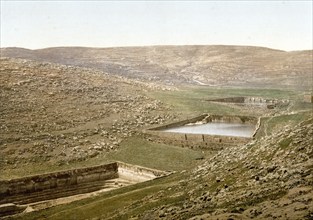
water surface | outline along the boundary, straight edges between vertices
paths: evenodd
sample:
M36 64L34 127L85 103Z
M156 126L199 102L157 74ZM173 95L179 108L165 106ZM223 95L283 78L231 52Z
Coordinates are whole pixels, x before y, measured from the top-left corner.
M165 129L162 131L169 132L185 133L196 134L201 134L218 135L227 136L248 137L252 137L253 133L254 133L255 127L254 125L237 123L212 122L212 123L203 124L187 125L182 126L173 128Z

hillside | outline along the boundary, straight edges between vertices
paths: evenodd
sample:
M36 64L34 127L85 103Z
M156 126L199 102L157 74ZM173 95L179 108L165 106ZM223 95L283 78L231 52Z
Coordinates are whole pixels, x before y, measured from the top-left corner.
M65 165L76 163L82 163L98 156L103 156L110 152L116 151L121 141L126 138L135 134L137 130L146 125L164 122L175 117L164 110L163 104L159 101L148 97L143 93L155 89L148 84L137 82L123 78L110 76L93 70L52 64L44 64L27 60L2 58L1 62L0 75L0 119L1 123L0 128L0 164L1 168L0 173L1 179L15 176L12 169L21 175L27 175L31 173L47 171L52 168L57 169Z
M309 90L312 86L312 76L313 66L312 51L298 51L288 52L259 47L243 46L162 46L140 47L108 48L62 47L33 50L18 48L1 48L1 57L23 58L45 62L49 62L97 69L112 75L117 75L139 80L144 81L156 82L169 85L191 84L196 85L227 86L261 87L272 88L286 88L300 90Z
M214 156L207 158L197 167L179 172L168 177L135 185L84 200L39 211L13 217L12 219L131 219L188 219L192 220L209 219L213 220L244 219L305 219L309 220L313 218L312 199L313 191L312 187L313 151L312 145L313 125L312 116L294 126L288 125L266 137L251 142L242 146L226 148L218 152Z
M5 217L7 219L190 219L313 219L313 190L312 186L313 152L313 132L312 103L303 100L304 90L312 89L312 51L287 52L255 47L219 46L193 46L179 47L165 46L161 47L116 48L52 48L37 50L14 48L1 48L0 74L0 193L10 193L15 190L3 187L1 181L64 170L75 173L78 168L87 168L116 161L163 171L170 171L170 175L100 193L74 201L65 197L59 198L63 203L52 199L26 204L25 212ZM186 135L176 142L167 142L160 136L153 135L146 130L154 127L182 121L205 113L211 115L255 117L259 123L256 127L257 133L246 142L234 142L226 145L219 136L215 142L205 141L202 149ZM207 101L215 99L224 99L230 97L245 97L265 103L234 103ZM4 209L7 204L0 204L0 219ZM24 204L17 200L11 200L18 205ZM25 182L17 187L28 187ZM275 100L279 104L269 107ZM71 185L69 189L75 191L75 185ZM119 184L113 181L112 185Z

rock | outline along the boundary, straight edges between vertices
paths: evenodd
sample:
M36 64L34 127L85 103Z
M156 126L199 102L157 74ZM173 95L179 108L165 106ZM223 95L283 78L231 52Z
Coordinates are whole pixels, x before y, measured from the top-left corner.
M166 217L166 214L164 210L160 210L159 213L159 217L161 218Z

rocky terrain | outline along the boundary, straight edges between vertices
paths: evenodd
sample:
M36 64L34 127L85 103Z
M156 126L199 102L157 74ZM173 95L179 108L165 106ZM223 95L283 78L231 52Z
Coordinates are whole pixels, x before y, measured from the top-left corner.
M149 161L163 161L167 163L185 163L178 159L177 152L184 154L200 153L191 162L167 177L101 194L96 197L39 211L8 217L10 219L205 219L313 219L313 126L312 103L302 102L303 92L312 90L312 51L285 52L266 48L238 46L161 46L155 47L107 48L50 48L38 50L15 48L1 48L0 73L0 180L84 166L98 165L108 161L111 153L121 152L122 157L134 156L133 164L154 168L155 164ZM141 130L149 127L184 119L186 115L195 117L195 112L252 115L263 117L259 133L250 143L206 151L182 148L158 143ZM285 104L271 109L247 105L243 106L230 103L213 103L205 100L224 97L244 96L283 99L288 98ZM134 149L145 149L138 158ZM224 86L234 86L223 90ZM161 154L168 150L170 154ZM250 87L263 87L258 89Z
M56 164L60 165L95 157L110 151L116 150L123 139L132 135L144 125L160 124L167 120L172 120L175 116L167 113L166 109L160 101L151 99L144 95L144 91L156 89L167 89L163 87L138 82L120 77L113 77L98 71L46 63L40 63L19 59L1 58L0 79L0 98L1 102L0 113L0 163L1 169L0 174L5 175L12 169L18 169L26 165L35 164Z
M157 82L169 85L177 85L186 84L220 86L239 86L258 87L299 89L303 90L311 88L312 80L312 51L297 51L289 52L260 47L238 46L224 46L164 46L142 47L106 48L62 47L31 50L20 48L1 48L1 56L30 59L40 61L50 62L83 67L95 68L113 75L117 75L148 82Z
M182 198L173 204L161 205L132 218L134 219L191 219L195 220L206 219L313 219L313 213L313 118L300 123L296 128L286 126L283 131L278 131L271 135L242 146L227 148L221 151L188 174L186 179L179 181L175 187L171 186L146 197L140 201L136 201L136 207L159 199L165 202L170 198ZM115 215L113 219L118 219L132 210L132 205L129 208Z
M104 194L96 198L71 205L28 215L22 215L12 219L62 219L66 218L73 219L171 219L188 219L192 220L209 219L215 220L246 219L272 219L309 220L313 218L313 131L313 119L311 115L296 126L285 126L283 130L280 130L244 145L226 148L217 152L214 156L205 158L199 166L173 174L165 178L152 181L139 186L108 194Z

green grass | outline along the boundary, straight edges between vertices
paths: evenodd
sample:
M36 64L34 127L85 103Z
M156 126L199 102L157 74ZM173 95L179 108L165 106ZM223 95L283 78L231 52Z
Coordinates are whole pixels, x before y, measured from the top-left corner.
M184 173L176 173L167 177L130 186L101 194L99 196L48 209L26 214L20 217L15 218L20 219L84 219L101 218L105 219L111 217L118 219L128 219L133 215L137 215L147 210L151 210L155 207L165 206L168 204L181 204L186 197L185 193L193 189L191 188L185 189L181 195L174 196L177 185L179 185L179 181L187 179L191 175L188 171ZM204 155L201 152L190 149L155 143L146 141L139 136L124 140L117 151L104 156L99 156L86 161L62 166L57 169L100 164L116 160L132 164L163 170L190 170L199 163L198 159ZM194 116L200 113L225 114L241 114L240 109L236 109L223 105L212 103L204 101L208 99L236 96L255 96L267 98L290 99L295 100L301 96L297 92L268 89L243 89L233 88L187 87L177 91L166 91L154 92L147 94L152 97L160 100L173 107L173 111L188 115ZM258 137L265 134L265 129L268 134L283 128L285 125L294 126L312 114L308 112L291 115L278 116L271 118L262 118L262 126L259 132ZM244 207L259 203L264 200L260 199L255 200L241 201L240 205ZM305 109L309 109L309 105L298 102L292 107L298 110ZM151 195L158 195L163 192L166 196L153 200L146 200L145 198ZM209 187L212 192L220 186L218 183L212 182ZM232 176L224 181L229 185L237 179ZM131 207L131 211L128 213L121 212L127 207ZM282 147L289 145L287 141L279 143ZM53 167L47 168L47 166L43 169L52 170L58 167ZM275 194L265 198L273 199L270 197L276 198ZM171 186L174 190L171 191L165 190ZM276 195L280 196L281 191ZM194 187L198 184L194 182ZM232 204L226 204L228 207Z
M229 88L207 87L183 87L176 91L164 91L152 92L148 94L152 97L160 100L173 108L174 111L182 113L186 115L203 113L222 114L233 115L242 113L240 109L215 103L211 103L205 100L211 99L231 97L244 96L248 96L268 98L277 99L285 99L296 100L302 98L300 94L294 91L289 91L274 89L263 89L241 88Z
M161 144L146 141L140 137L133 137L123 141L120 146L118 151L103 155L99 155L96 157L83 161L78 161L59 166L56 164L48 162L36 164L27 164L23 165L23 169L19 169L1 170L0 173L2 179L9 179L32 175L71 169L74 169L82 167L95 166L101 164L109 163L114 161L118 161L162 170L168 170L177 171L193 167L199 163L198 159L203 158L202 152L180 147Z
M19 167L15 169L10 169L0 170L0 173L1 179L10 179L22 177L26 176L35 175L53 172L56 172L64 170L74 169L83 167L94 166L101 164L109 163L113 161L108 158L104 155L99 155L98 157L87 159L89 160L71 162L67 164L66 163L61 165L59 165L54 162L46 162L34 163L24 164Z
M215 103L211 103L205 100L209 97L204 94L195 92L195 91L182 90L182 91L159 92L151 94L152 97L160 100L173 108L174 111L182 113L185 115L195 115L204 113L221 114L221 113L226 114L237 114L240 112L236 109L228 106L222 105Z
M294 102L292 108L291 106L290 111L308 110L309 110L313 111L313 104L311 103L303 102L298 100Z
M116 219L128 219L129 215L140 214L146 209L168 204L179 203L184 199L184 195L177 197L169 197L153 202L142 203L142 199L157 192L163 191L170 187L174 188L179 180L184 176L180 174L173 174L165 178L162 178L137 184L104 193L98 196L78 201L68 204L60 206L56 206L39 212L33 212L18 216L13 217L12 219L55 219L53 220L62 219L73 219L77 220L82 219L91 219L95 217L99 218L100 217L106 219L115 215L120 216ZM140 203L140 208L134 208L131 213L122 213L124 207L135 206ZM176 192L168 192L167 195L168 196Z
M108 156L110 159L143 166L163 170L172 170L176 171L186 169L192 167L197 164L196 160L203 157L203 154L199 151L192 150L188 148L184 148L162 144L154 143L146 141L138 137L134 137L126 140L121 143L120 150L116 152L112 153Z
M275 117L268 121L267 126L267 131L269 135L275 131L281 131L281 130L283 127L288 125L290 127L294 126L298 124L302 121L309 117L312 114L309 112L303 112L305 113L301 113L289 115L283 115Z
M288 147L292 141L292 139L288 138L282 140L278 143L280 148L284 148L283 149Z
M169 204L173 205L182 204L187 197L186 194L182 194L184 195L180 195L171 197L166 197L152 202L148 202L143 204L141 204L141 206L137 208L135 207L133 208L131 213L124 213L126 214L116 216L115 219L129 219L133 214L133 216L142 214L144 211L153 209L154 207L158 207L163 206Z
M129 219L130 215L137 215L148 209L162 205L171 204L180 204L185 198L185 194L177 196L170 196L171 192L173 194L178 193L175 190L167 193L165 197L152 202L142 203L143 198L157 192L164 191L169 187L175 188L180 180L185 178L184 174L176 173L164 178L157 179L152 181L145 182L108 192L96 197L83 200L60 206L53 207L49 209L38 212L29 213L15 218L20 219L83 219L97 217L108 218L117 215L116 219ZM186 169L190 169L200 162L197 159L203 156L201 152L179 147L149 142L144 140L139 137L132 137L122 142L119 151L110 153L105 160L117 160L142 166L164 170L173 170L177 171ZM118 211L130 206L134 206L131 213L121 213ZM95 159L91 164L96 163L99 159ZM139 201L140 205L136 206Z
M245 200L239 201L236 204L233 200L231 204L227 202L221 206L231 211L235 209L233 208L241 207L244 209L254 206L261 203L265 201L272 201L282 197L285 195L286 195L286 191L282 189L275 192L271 192L267 194L265 194L254 196L250 198L246 198Z
M188 88L194 95L207 97L210 98L232 97L241 96L250 96L267 98L288 99L292 99L297 96L297 93L293 91L282 90L274 89L269 89L247 88L229 88L225 87L221 88L211 87L191 87L193 88Z
M283 115L271 117L265 117L261 118L261 125L255 138L259 138L263 136L272 134L273 132L280 131L286 126L292 127L307 119L312 116L312 112L308 111L304 112L302 112L295 114L287 115Z

